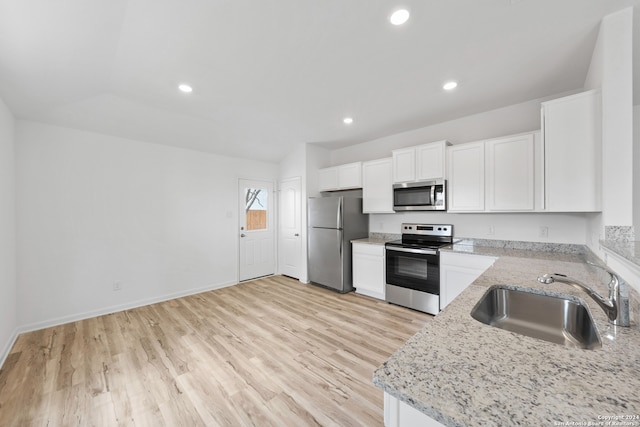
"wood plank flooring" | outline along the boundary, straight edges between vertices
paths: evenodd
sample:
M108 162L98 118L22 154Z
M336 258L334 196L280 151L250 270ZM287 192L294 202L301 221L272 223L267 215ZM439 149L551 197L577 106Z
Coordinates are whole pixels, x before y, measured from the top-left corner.
M383 426L383 393L372 385L372 372L432 317L352 293L342 295L281 276L274 276L240 284L235 286L23 334L18 339L0 372L0 426L347 426Z

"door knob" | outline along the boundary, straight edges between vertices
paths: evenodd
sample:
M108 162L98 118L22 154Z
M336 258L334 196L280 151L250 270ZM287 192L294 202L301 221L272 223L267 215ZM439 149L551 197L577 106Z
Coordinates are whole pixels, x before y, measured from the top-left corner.
M299 236L299 233L295 233L294 236L297 237Z
M247 236L243 233L239 236L241 237L245 237Z

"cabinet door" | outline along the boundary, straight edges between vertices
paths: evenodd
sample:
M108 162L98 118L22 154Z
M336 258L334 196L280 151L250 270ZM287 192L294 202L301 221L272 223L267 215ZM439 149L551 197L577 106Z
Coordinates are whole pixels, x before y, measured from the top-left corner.
M363 163L359 162L352 163L338 166L338 182L337 186L339 190L348 189L362 188L362 171L361 167Z
M485 153L484 142L477 142L467 144L455 145L447 149L449 158L448 167L449 176L448 189L449 211L484 211L484 155Z
M384 392L384 427L445 427L444 424L440 423L427 415L410 406L406 403L392 396L386 392Z
M365 213L394 213L393 208L393 193L392 170L392 158L384 159L366 162L362 164L363 211Z
M475 280L481 275L495 262L496 258L487 256L476 255L448 252L441 252L440 261L440 309L442 310L471 284Z
M416 176L417 180L443 179L445 176L445 152L447 141L441 141L419 146L415 148L416 164Z
M416 172L415 147L399 150L393 150L392 154L393 164L393 182L396 183L415 181L416 177Z
M574 211L601 211L601 129L600 96L599 91L590 91L547 102L542 104L543 142L545 157L545 184L546 210L551 211L569 212Z
M318 183L319 191L332 191L338 189L338 171L337 167L331 167L318 170Z
M534 209L534 141L532 133L514 137L490 140L485 142L486 154L486 183L487 209L493 211L525 211Z
M384 300L385 298L385 268L384 245L375 245L363 243L353 243L353 250L352 254L353 260L353 285L357 293Z

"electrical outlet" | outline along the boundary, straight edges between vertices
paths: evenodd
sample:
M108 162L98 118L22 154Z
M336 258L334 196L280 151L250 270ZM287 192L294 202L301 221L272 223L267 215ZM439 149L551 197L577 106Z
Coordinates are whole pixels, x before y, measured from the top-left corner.
M122 290L122 282L118 281L117 281L113 283L113 291L118 291Z
M541 226L539 230L539 237L544 238L548 238L548 227L546 226Z
M493 226L489 226L488 231L488 235L494 235L495 233L495 227Z

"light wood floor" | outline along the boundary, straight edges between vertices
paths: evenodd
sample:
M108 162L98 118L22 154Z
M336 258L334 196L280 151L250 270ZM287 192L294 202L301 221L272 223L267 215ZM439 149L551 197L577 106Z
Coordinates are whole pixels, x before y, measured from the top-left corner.
M352 293L342 295L281 276L275 276L209 292L20 335L0 372L0 426L198 426L381 426L383 422L383 393L372 385L372 372L394 351L432 317Z

